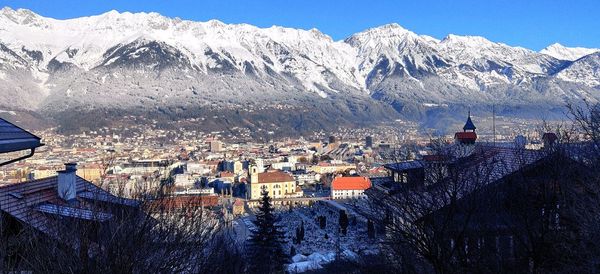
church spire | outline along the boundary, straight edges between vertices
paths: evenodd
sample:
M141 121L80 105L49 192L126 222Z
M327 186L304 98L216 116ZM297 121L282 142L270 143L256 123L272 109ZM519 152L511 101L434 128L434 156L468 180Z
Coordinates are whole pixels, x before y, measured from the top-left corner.
M472 121L471 119L470 110L469 110L468 114L468 118L464 126L463 127L464 132L470 131L475 133L476 127Z

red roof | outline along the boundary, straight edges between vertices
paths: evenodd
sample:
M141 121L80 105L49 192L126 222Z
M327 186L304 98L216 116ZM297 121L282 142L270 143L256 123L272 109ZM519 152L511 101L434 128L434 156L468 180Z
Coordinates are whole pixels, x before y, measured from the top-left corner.
M456 132L455 135L455 139L464 140L473 140L473 141L477 139L477 134L474 132Z
M363 177L336 177L333 181L331 187L332 190L365 190L371 187L371 182L369 178Z
M244 201L241 199L235 199L234 206L244 206Z
M222 178L235 177L235 174L231 172L225 171L224 171L220 173L220 177Z
M287 173L280 171L267 171L269 172L259 173L258 176L258 182L261 183L271 183L286 182L290 182L295 181L293 177Z
M196 209L202 207L213 207L219 204L219 196L205 195L200 196L198 195L179 195L175 196L165 197L154 201L149 204L150 208L148 209L151 211L164 211L162 210L170 211L188 209Z

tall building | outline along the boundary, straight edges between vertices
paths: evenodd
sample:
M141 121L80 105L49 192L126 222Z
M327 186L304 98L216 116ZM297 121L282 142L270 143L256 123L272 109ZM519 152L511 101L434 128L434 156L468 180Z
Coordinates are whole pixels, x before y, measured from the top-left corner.
M367 136L365 139L365 147L370 148L372 148L373 144L373 140L372 136Z
M329 135L329 143L331 144L336 142L337 141L335 136L331 135L330 137Z
M222 145L221 141L217 140L214 140L210 142L210 151L213 152L221 152L222 150Z

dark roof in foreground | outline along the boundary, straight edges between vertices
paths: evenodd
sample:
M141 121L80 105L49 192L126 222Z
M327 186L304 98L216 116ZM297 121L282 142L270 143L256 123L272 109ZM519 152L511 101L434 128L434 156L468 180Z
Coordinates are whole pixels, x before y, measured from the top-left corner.
M21 183L17 183L5 185L0 185L0 211L9 214L21 222L30 226L52 237L59 238L59 228L54 220L56 216L70 217L78 219L89 220L100 222L104 222L110 220L113 216L101 203L117 206L136 207L139 203L134 200L118 197L113 195L78 176L76 178L77 201L81 201L74 205L59 198L57 190L58 180L57 176L45 178Z
M25 130L1 118L0 119L0 153L4 153L30 149L36 148L42 146L40 138Z

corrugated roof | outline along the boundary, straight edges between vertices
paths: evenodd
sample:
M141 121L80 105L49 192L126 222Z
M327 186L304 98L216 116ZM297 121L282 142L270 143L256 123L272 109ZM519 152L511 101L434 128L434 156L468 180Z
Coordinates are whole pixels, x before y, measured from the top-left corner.
M4 153L35 148L41 146L40 138L25 130L1 118L0 119L0 153Z

